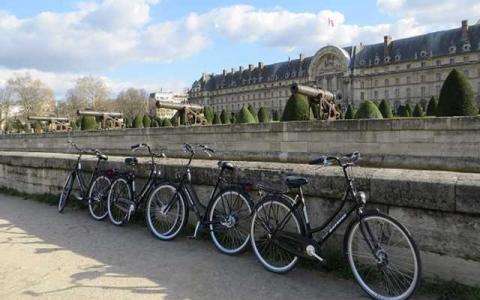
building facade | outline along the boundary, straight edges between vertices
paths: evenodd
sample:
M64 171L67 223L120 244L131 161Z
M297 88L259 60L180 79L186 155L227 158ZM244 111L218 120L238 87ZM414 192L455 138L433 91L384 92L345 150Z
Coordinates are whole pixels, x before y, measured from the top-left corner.
M225 109L231 111L239 111L243 105L251 105L257 109L262 106L282 113L285 104L291 94L290 89L291 84L296 83L323 88L334 93L342 104L353 104L357 107L363 100L389 100L391 104L397 107L408 102L412 104L419 103L426 104L431 96L438 97L443 82L453 67L467 75L478 103L480 91L480 23L469 26L467 21L462 21L461 27L397 40L385 35L383 43L368 45L359 45L342 48L330 45L322 48L313 56L305 57L269 65L261 63L236 70L223 70L222 74L203 74L201 78L194 82L188 94L189 102L205 106L212 106L216 112Z

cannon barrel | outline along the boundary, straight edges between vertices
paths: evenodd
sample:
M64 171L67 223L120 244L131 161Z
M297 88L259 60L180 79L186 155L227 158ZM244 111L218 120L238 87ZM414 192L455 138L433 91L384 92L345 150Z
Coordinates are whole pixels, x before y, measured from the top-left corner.
M321 89L302 85L295 83L291 86L291 90L292 94L300 94L313 98L312 100L317 99L324 99L328 101L333 101L335 98L334 94L326 90Z
M68 118L64 117L55 117L37 116L30 116L29 115L28 120L33 121L51 121L64 122L68 122L69 120Z
M203 107L199 105L189 104L183 104L172 102L160 101L156 101L156 106L157 108L161 108L177 110L190 109L190 110L195 112L199 112L203 110Z
M85 115L86 116L107 116L113 118L120 118L124 115L122 113L118 112L110 112L92 111L84 111L78 110L77 113L77 115L81 116Z

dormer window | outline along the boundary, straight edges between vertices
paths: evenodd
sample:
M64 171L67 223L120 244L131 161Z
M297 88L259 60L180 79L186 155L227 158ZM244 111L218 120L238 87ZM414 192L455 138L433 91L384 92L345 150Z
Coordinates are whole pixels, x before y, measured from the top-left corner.
M421 50L420 56L423 58L427 57L427 51L423 50L422 52Z
M398 53L395 57L395 61L398 61L396 62L400 61L401 57L400 53L399 55Z
M463 51L466 52L470 51L471 47L472 46L468 43L467 43L463 45Z
M449 52L450 54L454 54L456 51L456 47L454 46L450 46L449 48Z
M360 62L360 66L361 64L362 66L366 64L366 62L363 58ZM480 48L480 43L479 46Z
M386 56L384 59L385 64L386 63L390 63L391 59L390 56Z
M378 56L376 58L375 56L374 64L377 65L379 64L380 60Z

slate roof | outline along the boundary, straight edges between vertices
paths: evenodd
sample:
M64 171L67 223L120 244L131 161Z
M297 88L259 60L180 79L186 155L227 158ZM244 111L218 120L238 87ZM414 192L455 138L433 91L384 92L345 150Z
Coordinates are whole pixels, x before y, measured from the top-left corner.
M455 47L456 53L462 53L464 45L467 43L471 46L470 51L480 51L480 24L478 24L468 26L468 38L465 40L462 36L462 29L460 28L435 32L408 38L391 41L388 47L387 55L385 55L384 47L384 43L366 45L360 48L351 46L343 48L351 57L349 68L365 68L374 66L415 60L420 59L449 55L452 47ZM303 60L298 59L266 65L261 68L255 65L251 71L247 68L241 71L227 72L225 76L223 74L209 75L194 82L193 87L198 87L202 90L212 91L218 89L236 87L253 84L272 82L282 79L292 79L301 78L307 76L308 68L314 56L301 59ZM385 61L385 56L389 57L390 61Z

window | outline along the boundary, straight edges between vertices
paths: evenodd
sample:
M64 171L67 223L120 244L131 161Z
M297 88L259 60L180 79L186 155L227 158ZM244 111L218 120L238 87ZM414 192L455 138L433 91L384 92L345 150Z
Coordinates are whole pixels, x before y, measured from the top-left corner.
M441 60L436 60L436 65L439 66L441 65Z
M421 75L421 82L425 82L425 75Z
M468 69L464 69L464 71L463 71L465 75L465 76L469 77L469 70Z
M411 90L409 87L406 89L407 99L410 99L411 95Z
M376 101L378 98L378 92L376 89L374 92L374 97Z
M384 96L385 94L385 99L388 99L389 97L389 90L387 90L389 89L385 90Z
M395 91L395 97L398 97L396 98L400 97L400 92L399 88L396 88Z
M364 89L365 87L364 81L361 81L361 88Z
M361 92L361 93L360 97L362 101L366 99L365 98L364 92Z
M435 88L437 97L439 95L440 91L440 85L436 85Z
M421 95L423 98L426 94L426 87L421 87Z
M389 85L389 79L385 79L385 86L388 87Z
M409 84L410 84L410 78L408 75L406 78L406 83Z
M395 82L397 85L400 84L400 78L396 78L395 81Z
M440 73L436 73L436 80L439 81L441 80L441 74Z
M378 85L378 81L379 80L375 79L374 84L375 87L379 86Z
M456 52L456 47L455 46L451 46L449 49L449 53L452 54Z
M454 64L455 62L455 58L450 58L450 64Z

